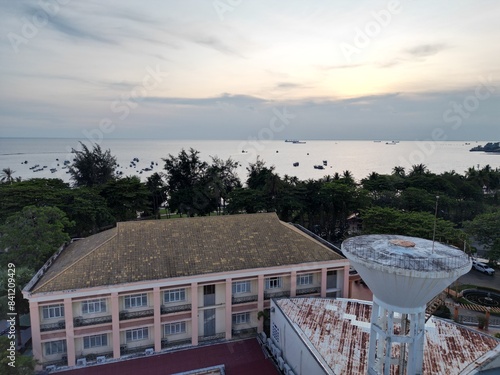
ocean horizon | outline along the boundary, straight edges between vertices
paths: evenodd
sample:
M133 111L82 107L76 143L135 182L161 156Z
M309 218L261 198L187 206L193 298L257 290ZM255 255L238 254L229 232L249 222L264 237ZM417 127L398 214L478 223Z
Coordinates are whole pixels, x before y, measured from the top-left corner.
M493 168L500 168L500 156L496 154L468 151L474 146L483 145L489 141L410 141L374 140L318 140L300 139L300 143L287 142L283 140L260 141L256 140L182 140L105 138L96 143L104 150L110 150L111 154L117 158L118 170L125 176L137 175L144 181L153 173L163 171L164 159L171 154L175 156L183 149L187 150L192 148L200 152L200 159L209 162L216 156L223 159L231 158L239 164L237 172L243 183L246 179L248 165L259 159L264 161L268 167L274 166L275 170L282 178L284 175L295 176L301 180L322 178L327 175L341 174L348 169L358 182L373 172L381 174L390 174L395 166L403 166L408 172L415 164L425 164L430 171L438 174L452 170L463 175L470 167L481 168L488 164ZM81 150L80 141L91 148L93 143L89 139L67 138L0 138L0 169L9 168L15 171L13 177L20 177L24 180L31 178L59 178L66 182L71 182L65 163L71 163L74 157L72 149ZM140 159L134 165L130 163L135 158ZM314 167L322 165L323 169L318 169Z

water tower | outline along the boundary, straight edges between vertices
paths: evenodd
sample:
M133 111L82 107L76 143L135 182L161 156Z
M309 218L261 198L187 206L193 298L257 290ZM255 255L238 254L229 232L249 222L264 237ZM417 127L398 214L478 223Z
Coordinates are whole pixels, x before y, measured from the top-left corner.
M459 277L471 270L471 261L465 253L452 247L424 239L397 235L366 235L351 238L343 242L342 247L343 252L374 294L373 301L369 349L368 374L372 375L379 374L422 374L425 330L425 316L426 304Z

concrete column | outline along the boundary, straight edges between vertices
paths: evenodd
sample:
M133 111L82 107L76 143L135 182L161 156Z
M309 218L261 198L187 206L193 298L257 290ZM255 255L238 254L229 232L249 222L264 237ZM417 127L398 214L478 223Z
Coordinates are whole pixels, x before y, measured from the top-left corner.
M292 272L291 270L291 274L290 293L290 297L294 297L296 296L297 282L297 273L294 269Z
M192 307L191 309L191 313L192 319L191 317L192 340L192 345L194 346L198 345L198 335L199 331L198 324L198 283L194 282L195 283L191 283L191 303Z
M33 355L34 359L40 362L42 361L43 354L41 341L40 320L40 308L37 302L29 302L30 310L31 329L32 339L32 347ZM42 370L41 366L37 366L37 370Z
M258 311L263 311L264 309L264 275L258 275L258 294L257 307ZM258 325L257 330L259 333L263 331L264 323L264 319L262 316L262 318L258 320Z
M225 324L226 340L230 340L232 337L232 280L233 279L230 278L226 279L225 292Z
M73 315L72 302L71 298L65 298L64 301L65 328L66 330L66 340L67 352L68 366L76 366L75 340L74 336Z
M322 268L321 271L321 290L320 295L323 299L324 298L326 297L327 281L327 270L326 268Z
M351 297L349 293L349 272L350 266L345 264L344 269L343 287L342 294L341 298L349 298Z
M490 318L490 309L492 308L488 307L487 306L487 310L485 314L485 319L484 330L487 331L488 331L489 324Z
M120 333L119 310L120 310L119 303L119 297L117 292L113 292L115 293L111 293L111 304L112 326L112 334L113 354L113 358L120 358Z
M459 307L458 303L455 303L454 306L454 321L457 322L459 321Z
M153 298L154 320L154 328L153 326L154 334L154 348L155 352L161 352L161 340L163 335L161 323L161 295L159 287L153 287Z

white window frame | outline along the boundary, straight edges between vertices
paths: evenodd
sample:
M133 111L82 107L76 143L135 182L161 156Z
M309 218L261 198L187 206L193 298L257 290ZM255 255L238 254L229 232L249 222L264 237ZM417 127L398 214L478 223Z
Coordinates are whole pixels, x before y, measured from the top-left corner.
M67 351L66 340L64 340L66 339L48 342L44 343L44 347L45 355L48 356L58 354L65 354Z
M42 315L44 319L51 319L60 318L64 317L64 304L58 304L56 305L52 305L42 306Z
M107 306L106 299L102 298L103 299L98 299L86 300L81 302L82 310L82 314L87 314L102 313L107 311Z
M265 285L267 290L274 289L278 289L282 288L282 277L278 276L276 277L270 277L265 279Z
M186 300L186 289L184 288L180 288L176 289L164 290L164 302L165 304L177 302L181 302Z
M307 285L312 285L314 280L312 272L307 274L301 274L297 275L297 285L302 285L300 286Z
M147 340L149 337L149 328L147 327L142 327L142 328L127 330L125 334L127 343L128 342L135 341Z
M174 335L179 334L186 333L186 322L184 321L182 322L178 322L165 324L164 327L164 336Z
M108 335L106 334L101 334L97 335L87 336L83 337L83 345L84 349L87 349L99 347L107 347L108 345Z
M251 291L251 281L249 280L245 280L247 281L237 281L233 282L232 287L232 293L235 294L239 294L250 293Z
M246 312L242 313L236 313L232 315L232 321L233 325L245 324L250 323L250 312Z
M125 309L135 308L140 307L148 306L148 298L147 293L140 293L138 294L134 294L128 295L124 297L124 303Z

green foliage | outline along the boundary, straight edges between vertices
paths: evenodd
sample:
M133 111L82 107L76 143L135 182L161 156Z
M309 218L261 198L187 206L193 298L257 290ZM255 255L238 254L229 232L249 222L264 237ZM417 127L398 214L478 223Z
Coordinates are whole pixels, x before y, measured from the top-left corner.
M372 207L361 211L361 215L363 219L363 233L368 234L373 234L377 233L384 234L397 234L432 239L435 219L434 215L426 212L406 212L390 208ZM460 245L463 243L464 237L461 231L457 230L451 222L438 218L436 222L436 241Z
M80 142L83 151L71 150L76 154L74 163L68 168L75 186L84 186L91 187L103 184L114 179L115 179L116 157L112 156L109 149L103 152L101 148L98 144L94 144L92 151L84 144Z
M483 214L477 216L471 221L464 222L464 230L472 237L483 244L488 252L488 258L492 263L496 263L500 258L500 210Z
M30 375L35 374L35 370L36 362L32 357L28 356L22 355L17 351L15 351L14 358L14 367L8 364L13 362L11 362L12 358L10 358L11 339L6 336L0 336L0 353L2 353L0 360L0 374L5 375Z
M444 305L440 305L437 310L432 314L435 315L435 316L447 319L450 319L451 317L451 313L450 309L446 306Z
M5 249L5 253L1 255L1 263L6 264L10 262L15 263L17 267L25 266L35 269L39 269L50 256L62 245L70 239L66 231L70 227L74 224L68 220L64 212L55 207L44 207L26 206L22 211L7 218L4 225L0 226L0 248Z

